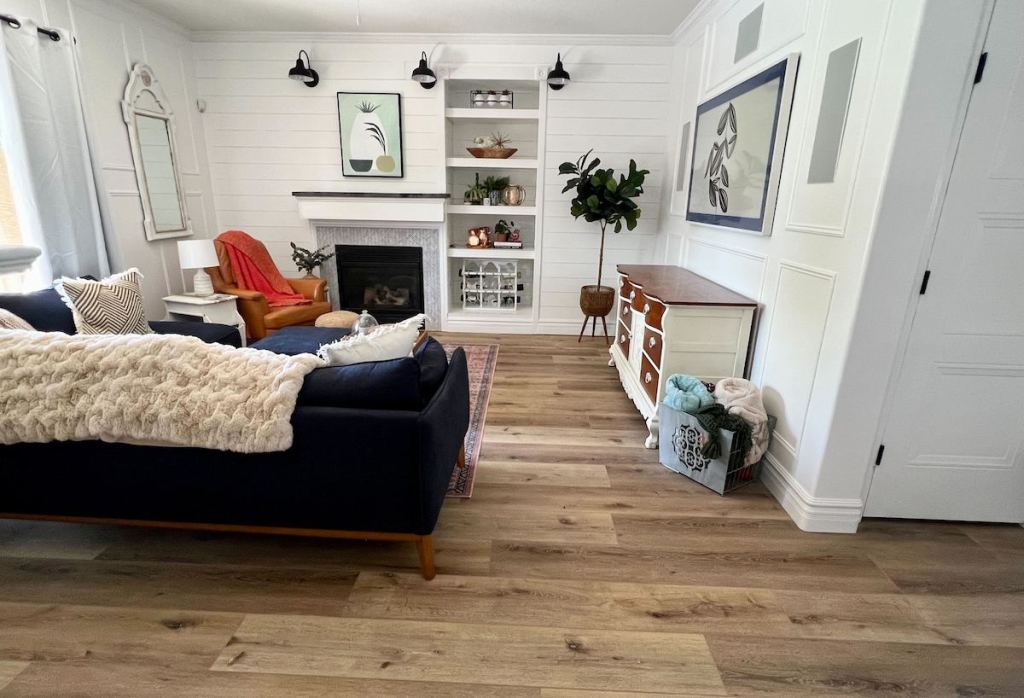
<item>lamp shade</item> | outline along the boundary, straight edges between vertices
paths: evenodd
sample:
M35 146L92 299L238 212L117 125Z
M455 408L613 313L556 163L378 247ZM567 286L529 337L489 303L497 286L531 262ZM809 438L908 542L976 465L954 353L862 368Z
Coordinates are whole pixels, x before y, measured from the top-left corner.
M549 72L546 81L550 88L555 91L563 89L570 80L570 74L564 69L559 52L554 69Z
M178 246L179 265L181 269L197 269L218 266L219 262L213 240L207 239L179 241Z
M429 67L427 57L425 52L421 52L421 57L418 66L412 71L411 78L415 81L421 84L424 89L431 89L436 84L437 80L435 73Z

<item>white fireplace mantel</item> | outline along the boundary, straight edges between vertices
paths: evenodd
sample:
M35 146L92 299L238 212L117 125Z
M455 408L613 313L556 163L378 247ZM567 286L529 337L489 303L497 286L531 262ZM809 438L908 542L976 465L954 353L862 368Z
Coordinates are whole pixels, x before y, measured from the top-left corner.
M448 194L335 192L292 192L297 199L300 216L310 221L337 222L373 222L439 224L443 223Z

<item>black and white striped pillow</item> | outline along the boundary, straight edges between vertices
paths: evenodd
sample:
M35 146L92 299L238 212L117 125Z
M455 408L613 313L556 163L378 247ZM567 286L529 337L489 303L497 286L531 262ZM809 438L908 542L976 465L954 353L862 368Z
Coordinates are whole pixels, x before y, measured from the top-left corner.
M77 332L81 334L150 334L152 330L146 320L141 285L142 275L136 267L98 281L80 279L62 278L56 287L73 313Z

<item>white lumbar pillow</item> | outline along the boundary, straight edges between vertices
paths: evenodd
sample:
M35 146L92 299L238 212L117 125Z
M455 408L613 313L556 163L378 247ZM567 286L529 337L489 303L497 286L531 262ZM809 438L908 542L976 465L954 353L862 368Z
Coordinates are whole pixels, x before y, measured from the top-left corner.
M419 334L419 328L427 317L423 313L394 324L382 325L363 335L344 337L332 343L321 346L317 355L331 366L338 366L395 359L410 356Z

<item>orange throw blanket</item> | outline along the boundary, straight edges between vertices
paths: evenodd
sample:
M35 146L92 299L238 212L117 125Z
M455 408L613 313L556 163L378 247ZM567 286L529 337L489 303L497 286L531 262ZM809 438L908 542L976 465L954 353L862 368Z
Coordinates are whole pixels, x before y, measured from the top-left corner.
M242 289L257 291L265 296L270 307L310 304L310 300L295 292L277 268L264 245L243 231L231 230L223 233L216 239L225 245L236 281Z

